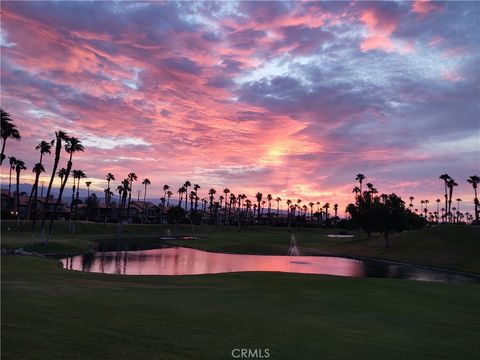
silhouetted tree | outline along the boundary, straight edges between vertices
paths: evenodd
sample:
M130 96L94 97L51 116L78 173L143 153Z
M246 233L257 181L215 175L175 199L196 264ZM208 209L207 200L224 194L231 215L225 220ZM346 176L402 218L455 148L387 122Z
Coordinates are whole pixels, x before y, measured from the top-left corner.
M133 187L133 181L137 181L138 177L137 176L134 172L132 172L128 174L127 177L129 181L128 197L127 216L127 222L129 222L129 217L131 202L131 195Z
M72 163L73 154L77 152L84 151L84 148L80 140L74 137L71 137L66 140L65 149L68 154L70 154L66 170L65 178L62 183L54 210L54 214L50 220L48 237L46 242L47 244L52 234L53 223L56 218L60 204L61 204L63 192L71 171L73 162Z
M448 209L448 213L450 218L450 222L452 219L451 207L453 192L453 188L458 185L455 181L455 180L451 178L448 182L447 185L449 190Z
M364 179L366 178L364 174L359 173L358 175L357 173L356 179L359 183L360 186L359 187L360 193L362 193L362 184Z
M57 170L61 154L62 146L62 142L68 140L69 136L64 132L60 130L55 133L56 137L55 144L55 156L51 176L47 190L45 201L44 210L42 218L42 242L44 243L48 242L45 236L45 225L47 210L49 207L49 203L51 199L50 196L53 182L57 174ZM62 186L63 179L62 180L61 184ZM66 168L65 173L66 175Z
M11 138L19 141L22 138L18 130L14 124L10 114L0 108L1 120L1 136L3 140L2 148L0 156L0 164L3 164L5 157L4 153L7 139Z
M145 188L144 191L143 208L143 213L144 213L142 218L144 223L147 219L148 215L146 212L145 206L146 200L147 186L151 184L150 180L147 178L145 178L142 182Z
M451 178L450 177L448 174L443 174L438 178L444 181L444 185L445 189L444 193L446 214L444 215L448 215L448 183Z
M11 195L11 191L12 169L14 172L16 165L16 158L12 156L10 157L9 158L9 181L8 194L9 198Z
M471 184L474 190L474 195L475 215L475 221L476 225L480 225L479 220L479 212L478 208L479 202L477 195L477 187L480 182L480 177L476 175L471 175L467 180L467 182Z
M16 178L16 201L17 223L17 227L19 226L20 216L20 187L19 189L20 181L20 174L22 170L26 170L27 169L24 162L21 160L17 159L15 164Z

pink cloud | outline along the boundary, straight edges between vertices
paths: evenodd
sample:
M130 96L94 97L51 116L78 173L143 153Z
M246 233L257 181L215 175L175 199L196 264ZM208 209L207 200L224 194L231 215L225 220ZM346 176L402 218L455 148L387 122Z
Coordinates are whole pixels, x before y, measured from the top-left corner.
M456 70L447 69L443 71L442 72L442 78L446 80L454 83L457 82L464 80L464 77L457 72Z
M428 0L415 0L412 5L412 11L418 14L419 14L419 16L423 17L427 15L432 12L441 11L443 10L444 5Z
M374 8L363 11L360 19L367 27L369 33L365 39L361 42L361 50L365 52L372 50L379 49L388 52L393 51L395 47L390 37L397 27L397 22L396 17L386 16L379 12Z

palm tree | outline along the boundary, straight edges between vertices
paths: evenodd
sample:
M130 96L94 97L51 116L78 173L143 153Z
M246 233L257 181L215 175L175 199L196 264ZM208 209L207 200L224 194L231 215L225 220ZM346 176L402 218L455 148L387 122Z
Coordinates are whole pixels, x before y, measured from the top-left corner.
M78 170L74 170L76 169L72 170L73 179L72 190L71 200L70 209L69 228L70 231L71 229L73 218L73 209L75 201L76 181L78 174Z
M126 177L117 188L117 190L121 199L120 201L119 212L119 217L123 217L124 215L124 209L126 208L128 195L129 194L131 190L130 185L130 180Z
M10 157L9 158L9 183L8 194L9 198L11 194L11 186L12 170L15 170L16 166L16 158L12 156Z
M80 179L83 179L87 177L85 173L81 170L77 170L77 183L76 198L77 202L79 201L79 197L80 183Z
M208 190L208 192L210 203L209 202L210 215L212 218L213 207L213 202L215 193L216 195L216 190L212 188Z
M339 207L338 204L335 203L333 207L335 215L335 225L337 221L337 217L338 207Z
M409 206L410 210L411 211L414 205L413 204L414 197L412 196L409 197L410 202Z
M74 214L72 230L73 234L75 231L75 225L77 218L78 203L80 202L79 198L80 180L80 179L85 178L87 177L85 173L81 170L74 170L73 173L74 183L76 178L77 180L76 193L76 200L73 202L74 206ZM72 212L71 214L71 219L72 217Z
M223 191L223 192L225 195L224 199L225 199L224 215L224 219L226 223L227 202L228 195L230 192L230 190L228 188L225 188Z
M476 175L472 175L474 176L470 176L467 180L468 183L472 184L472 186L474 190L474 195L475 215L475 220L477 225L479 225L479 214L478 207L479 201L477 195L477 187L480 182L480 177Z
M171 191L167 191L166 193L167 197L167 207L169 207L169 201L171 197L173 194Z
M87 187L87 198L91 197L90 196L90 194L89 189L92 183L91 181L86 181L85 183Z
M258 203L257 209L258 211L258 219L260 219L261 205L263 194L259 192L256 195L256 199Z
M134 172L132 172L127 175L127 179L129 180L128 202L127 211L127 222L129 222L129 216L131 201L131 195L133 187L133 181L137 181L138 177L137 176Z
M193 208L193 204L196 197L196 193L193 189L188 196L189 197L190 203L190 208L191 218L193 222L193 215L192 217Z
M27 169L24 162L21 160L17 159L15 164L16 178L16 201L17 223L17 227L19 226L20 216L20 187L19 189L20 181L20 174L22 170L26 170Z
M229 202L229 207L228 218L230 221L232 209L233 206L233 210L235 210L235 206L237 198L236 197L233 193L230 193Z
M288 198L286 202L287 206L287 220L290 221L290 219L291 213L290 213L292 201L289 199Z
M436 201L437 205L437 218L440 213L439 208L439 203L442 201L439 199L434 200Z
M309 202L308 206L310 207L310 222L312 222L313 216L313 206L316 205L312 202Z
M283 200L279 197L278 196L275 200L277 203L277 213L276 215L278 221L279 215L279 205L280 201L281 201Z
M177 191L177 192L179 195L179 205L177 206L180 206L180 208L183 200L183 195L186 191L184 186L180 187Z
M448 183L451 178L448 174L443 174L438 178L444 181L445 191L444 196L445 200L445 204L446 214L448 214Z
M187 212L188 208L187 209L188 205L187 198L188 191L188 187L192 186L191 185L190 181L188 180L184 183L183 187L185 188L185 212ZM180 205L181 207L181 204Z
M59 178L60 176L61 183L62 183L64 178L66 174L66 170L65 168L61 168L58 172L57 174Z
M50 150L54 142L50 142L42 141L35 147L36 150L40 150L40 158L39 162L35 165L37 169L41 167L43 168L43 172L45 172L42 162L43 162L43 155L46 154L50 154L51 152ZM35 170L33 170L36 174L34 184L31 190L31 193L28 202L28 208L26 216L26 220L27 219L31 216L30 215L34 193L37 194L38 190L38 186L39 178L41 172L35 172ZM38 167L36 166L39 165Z
M144 217L146 221L146 215L149 215L145 213L145 204L146 200L147 186L151 184L150 180L147 178L145 178L142 182L145 188L144 192L143 207Z
M115 181L115 177L112 173L108 172L106 176L107 183L107 187L104 191L105 197L105 206L107 210L108 208L109 210L111 200L113 193L110 188L110 183L111 181ZM108 212L108 209L105 217L105 223L107 222Z
M271 194L267 194L268 210L268 216L270 222L271 210L271 202L273 198Z
M1 119L1 136L3 140L2 148L0 158L0 166L5 158L4 154L7 138L11 138L19 141L21 139L21 135L16 127L12 122L11 115L2 109L0 107Z
M366 186L367 184L368 191L370 194L374 194L378 192L377 190L372 183L367 183Z
M119 194L119 206L118 204L119 212L119 217L122 209L122 198L124 190L123 183L122 184L117 186L116 190Z
M72 164L73 154L77 152L83 152L84 148L80 140L74 137L71 137L66 140L65 149L69 155L69 159L67 163L65 178L62 183L60 189L56 204L55 203L54 214L50 220L48 236L46 243L48 243L50 237L52 232L53 224L54 220L57 216L59 207L62 200L62 195L70 174L72 168Z
M460 198L458 198L456 199L457 203L457 210L460 211L460 202L463 200Z
M167 192L170 188L170 186L166 184L163 186L164 193L164 197L166 200L167 196Z
M447 185L449 190L448 209L448 213L450 217L450 221L452 216L451 211L451 207L453 191L453 187L458 186L454 179L451 178L448 182Z
M325 210L325 218L326 216L325 221L327 225L328 219L328 209L330 208L330 204L328 202L326 203L325 203L323 207Z
M32 239L34 236L34 234L36 222L37 202L38 196L38 181L40 173L45 172L44 166L40 163L36 163L32 171L36 174L36 176L34 186L35 190L33 200L33 210L34 214L32 218ZM29 204L27 214L30 214L31 209L30 206L31 202L29 202Z
M198 190L201 188L200 185L196 184L194 184L193 189L194 187L195 195L195 211L197 211L198 207L198 201L200 198L198 196Z
M42 242L46 243L45 232L45 224L48 205L50 199L50 195L53 182L57 174L57 169L60 158L62 147L62 141L67 141L69 138L65 132L61 131L58 131L54 134L56 135L55 146L55 154L54 163L51 176L47 190L45 201L44 209L42 219ZM65 172L66 174L66 169Z
M321 211L321 207L320 209L321 204L318 200L316 203L317 207L317 225L319 228L320 224L320 220L322 212Z
M360 173L356 175L356 180L360 182L359 183L360 187L359 185L360 194L362 194L362 184L364 179L366 178L364 174L362 174Z

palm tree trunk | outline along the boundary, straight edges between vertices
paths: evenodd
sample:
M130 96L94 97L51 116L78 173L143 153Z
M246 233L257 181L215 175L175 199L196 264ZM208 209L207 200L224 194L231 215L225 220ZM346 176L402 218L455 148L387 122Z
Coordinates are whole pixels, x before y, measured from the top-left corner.
M445 219L446 217L445 222L448 216L448 194L447 183L445 180L445 196L444 194L445 198Z
M36 175L34 183L32 188L31 193L29 197L27 211L24 221L24 223L28 220L30 219L30 215L33 197L34 195L34 193L36 193L38 189L38 182L40 173L36 173Z
M448 206L448 210L450 221L450 223L452 219L451 208L452 199L453 191L453 186L451 186L449 190L449 195Z
M62 182L56 204L55 205L54 212L51 219L50 220L48 233L48 237L45 242L46 245L50 239L52 231L53 225L54 220L55 220L58 213L58 209L60 205L62 198L64 189L67 183L72 166L72 156L70 156L70 158L67 164L67 167L64 181Z
M147 184L145 184L144 198L143 201L143 222L147 222L145 221L146 219L145 204L146 200Z
M129 216L131 201L131 191L132 193L131 186L133 185L133 181L132 184L130 186L130 190L128 195L128 199L127 214L127 223L129 223Z
M75 200L76 182L75 178L74 176L73 183L72 192L70 208L69 227L69 231L73 230L72 229L73 213L73 209Z
M17 170L16 173L16 201L17 219L17 228L19 227L20 215L20 194L19 188L20 176L20 171Z
M45 234L45 226L46 216L52 185L55 177L58 166L59 160L60 160L61 146L61 140L57 139L54 163L50 180L48 187L43 211L42 222L42 243L46 243Z
M28 202L27 212L24 220L24 224L30 217L31 207L32 204L31 204L34 193L34 192L37 193L38 191L38 182L40 174L40 172L39 171L36 175L34 183ZM39 164L42 165L43 155L42 151L40 154L40 157Z
M78 179L77 185L76 196L76 200L74 206L74 217L72 225L72 234L76 233L75 232L76 223L77 219L77 214L79 198L80 176Z
M4 156L4 152L7 138L3 138L4 141L3 142L1 153L1 156L0 165L3 164Z
M478 221L479 221L478 201L477 193L477 189L478 188L474 187L474 192L475 196L474 200L475 204L475 217L477 227L479 225Z
M12 172L12 168L10 165L9 176L9 182L8 195L10 199L11 193L11 186Z
M38 193L38 179L36 189L34 194L33 205L32 227L32 241L34 240L35 236L36 219L37 215Z

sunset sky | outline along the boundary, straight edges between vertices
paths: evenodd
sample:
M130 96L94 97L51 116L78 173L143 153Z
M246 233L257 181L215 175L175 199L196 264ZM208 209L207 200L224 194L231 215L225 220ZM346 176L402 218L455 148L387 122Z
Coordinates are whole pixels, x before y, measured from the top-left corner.
M480 172L480 2L152 2L2 2L1 40L1 107L11 114L21 133L22 142L7 141L6 156L14 155L28 163L23 182L33 182L32 167L40 155L33 149L40 140L51 140L59 128L82 140L86 152L75 156L73 168L85 170L97 195L103 196L105 174L110 171L121 181L131 170L140 176L134 190L141 189L141 178L150 178L149 197L160 198L164 184L169 184L174 192L187 180L201 185L201 198L211 186L219 192L226 186L235 194L244 193L252 199L256 192L305 201L339 203L342 207L352 200L356 173L363 173L382 192L395 192L406 199L413 194L417 204L423 199L442 199L443 183L437 177L446 172L460 184L453 195L464 200L463 206L473 202L473 190L465 179ZM51 170L53 155L45 160L47 175ZM9 179L3 166L2 184ZM65 154L59 166L67 166Z

